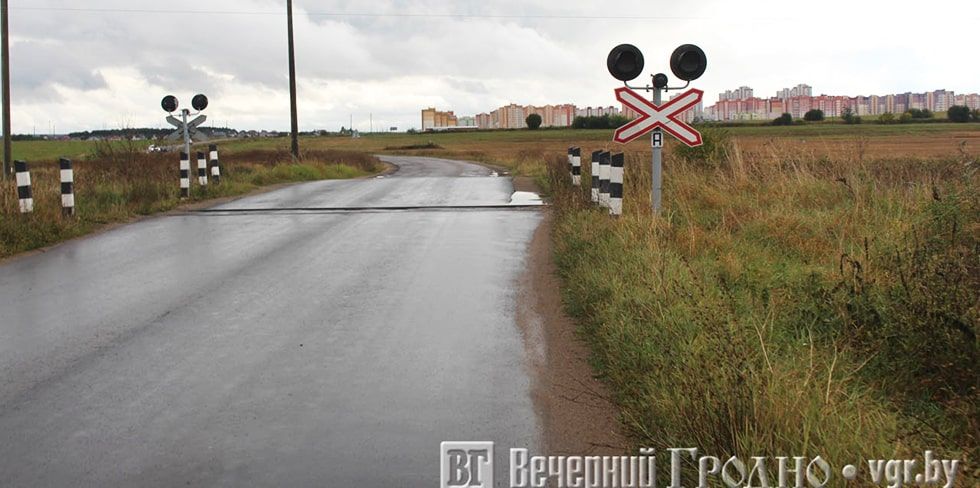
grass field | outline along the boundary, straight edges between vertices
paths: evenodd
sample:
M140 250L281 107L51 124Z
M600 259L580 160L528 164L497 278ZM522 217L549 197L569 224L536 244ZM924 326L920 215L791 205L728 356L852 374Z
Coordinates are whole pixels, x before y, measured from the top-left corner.
M932 159L958 157L963 143L968 152L980 152L980 124L937 123L880 125L876 124L848 125L821 123L795 126L754 125L721 129L738 141L743 151L766 151L775 143L819 157L860 150L875 158L919 157ZM542 156L571 145L604 145L611 148L612 130L599 130L544 129L536 131L526 130L404 134L368 134L356 139L334 136L300 138L303 150L338 149L377 153L387 152L437 154L505 164L519 162L533 155ZM95 153L99 143L87 141L14 141L13 158L31 161L53 161L62 156L78 159L90 158ZM288 150L289 138L281 137L231 140L218 142L222 151L238 152L256 149ZM629 146L630 151L649 152L649 141L639 140ZM431 143L440 147L436 149L400 150L391 148L425 145ZM133 143L117 142L112 144L145 148L150 142L142 141Z
M55 161L62 156L74 160L87 159L95 155L100 143L92 141L69 140L71 141L13 141L12 146L12 157L16 160L25 160L29 162L36 162ZM132 145L142 148L146 147L150 144L149 140L142 142L117 142L112 144L122 147Z
M913 458L928 448L964 462L968 468L956 486L976 486L980 415L978 339L980 331L980 168L975 153L951 152L947 158L880 158L872 150L860 155L845 151L819 156L778 143L765 153L746 156L743 138L726 139L714 132L716 151L677 151L666 165L664 213L656 218L649 209L650 174L646 154L628 154L624 216L616 220L589 205L586 194L569 185L564 154L552 158L550 183L556 210L555 255L563 279L566 308L579 322L593 350L596 370L612 386L625 426L636 445L659 448L696 446L716 456L823 456L835 467L882 458Z
M747 157L769 157L781 151L796 151L813 158L864 157L870 159L888 159L917 158L934 160L960 157L964 151L969 154L980 153L980 124L933 123L929 124L888 125L865 124L849 126L836 124L814 124L787 127L755 126L717 129L728 133ZM395 153L453 157L506 165L525 171L540 170L542 158L573 145L612 148L612 130L530 130L457 133L369 134L357 139L346 137L301 138L301 147L339 149L380 153ZM287 138L232 141L222 146L228 150L244 150L249 148L286 149L289 143ZM649 140L641 139L630 144L627 149L632 152L649 154ZM424 146L430 143L439 147L434 149L394 149L412 146ZM668 140L667 153L669 157L674 142Z

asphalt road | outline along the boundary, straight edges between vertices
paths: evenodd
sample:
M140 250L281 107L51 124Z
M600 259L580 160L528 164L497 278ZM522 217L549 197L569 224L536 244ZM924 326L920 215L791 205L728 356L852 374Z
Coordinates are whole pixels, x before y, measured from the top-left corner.
M498 462L504 462L507 448L540 446L540 423L533 408L521 334L515 322L516 280L523 269L527 245L542 216L534 209L441 209L336 211L338 207L425 207L508 204L513 184L476 165L434 159L392 157L401 170L385 178L301 184L217 206L212 213L175 214L148 219L0 265L0 487L87 486L216 486L435 487L439 481L439 443L444 440L495 440Z

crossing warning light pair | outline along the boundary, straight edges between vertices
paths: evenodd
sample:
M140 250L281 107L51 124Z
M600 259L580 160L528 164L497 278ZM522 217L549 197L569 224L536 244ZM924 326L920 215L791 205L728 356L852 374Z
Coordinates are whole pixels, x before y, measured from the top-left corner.
M642 52L636 47L630 44L621 44L612 49L607 58L607 68L614 78L627 83L641 75L644 67L644 58ZM677 78L689 82L701 77L705 72L707 63L706 56L702 49L692 44L684 44L675 49L670 58L670 69ZM667 88L668 82L667 76L662 73L652 75L654 88L663 89Z
M167 95L162 99L161 104L164 111L171 113L177 110L179 106L179 101L174 95ZM197 111L202 111L207 108L209 101L207 97L202 94L195 95L192 100L192 107Z

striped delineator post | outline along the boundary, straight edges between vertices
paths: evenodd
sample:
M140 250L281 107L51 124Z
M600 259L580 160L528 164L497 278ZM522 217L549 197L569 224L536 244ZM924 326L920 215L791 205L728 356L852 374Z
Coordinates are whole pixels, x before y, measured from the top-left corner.
M34 204L32 195L30 174L26 161L15 160L14 165L19 203L20 213L29 213L33 211Z
M581 186L581 148L577 147L572 149L572 177L573 185L577 186Z
M218 146L212 143L209 147L209 156L211 168L211 177L214 184L220 184L220 171L218 155Z
M599 206L609 208L609 192L611 156L609 152L604 152L600 155L599 176L600 180L599 185Z
M624 153L618 153L611 156L609 192L610 204L610 215L617 216L622 214L623 197L624 159Z
M204 152L200 151L197 154L197 171L199 184L202 186L207 186L208 182L207 167L208 166L206 156Z
M599 200L599 194L600 178L599 174L600 156L604 151L598 150L592 152L590 173L591 177L591 201L596 204Z
M568 170L570 175L573 173L572 168L573 147L569 147L567 151Z
M188 153L182 151L180 154L180 194L181 198L188 198L190 195L190 162Z
M72 161L66 158L60 158L59 164L60 168L60 182L61 190L62 212L64 216L73 216L75 212L74 183L74 176L73 172Z

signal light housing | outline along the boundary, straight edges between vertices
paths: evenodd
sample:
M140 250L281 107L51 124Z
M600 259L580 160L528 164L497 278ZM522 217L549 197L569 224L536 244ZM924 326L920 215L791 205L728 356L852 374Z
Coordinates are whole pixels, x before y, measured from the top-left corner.
M607 67L611 75L618 80L626 82L637 78L642 72L644 65L644 59L641 51L636 47L630 44L621 44L612 49L607 58Z
M178 100L175 96L171 95L167 95L162 99L161 103L161 107L167 112L171 113L177 110L179 104Z
M671 70L676 77L687 82L697 79L705 73L707 63L706 56L702 49L695 45L691 44L685 44L678 47L672 54L670 60L670 66Z
M194 96L192 100L192 105L194 109L198 111L202 111L207 108L209 102L207 97L203 94L199 94Z

